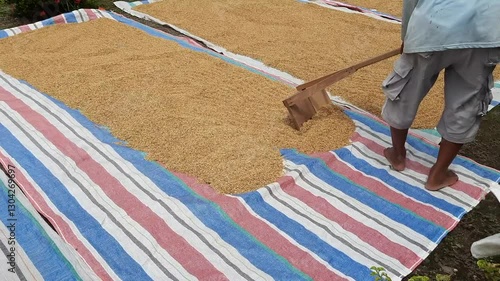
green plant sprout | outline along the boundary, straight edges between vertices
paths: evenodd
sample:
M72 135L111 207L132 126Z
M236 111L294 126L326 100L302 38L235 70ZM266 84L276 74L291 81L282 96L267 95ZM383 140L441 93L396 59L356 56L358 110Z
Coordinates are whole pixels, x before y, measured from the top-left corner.
M451 281L451 276L449 275L441 274L437 274L436 277L436 281Z
M477 263L478 267L483 271L487 280L492 281L500 281L500 264L493 263L483 259L481 259L477 261Z
M371 271L372 271L371 274L375 279L373 280L378 281L392 281L390 277L388 276L386 272L383 272L386 270L382 267L378 267L374 266L370 267Z

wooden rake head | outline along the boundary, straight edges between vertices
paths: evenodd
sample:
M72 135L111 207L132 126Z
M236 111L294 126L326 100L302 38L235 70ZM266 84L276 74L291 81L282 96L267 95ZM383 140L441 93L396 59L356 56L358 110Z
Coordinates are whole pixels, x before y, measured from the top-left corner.
M310 92L306 92L303 90L298 92L294 95L282 101L287 109L289 114L289 118L293 126L296 130L300 130L301 126L315 115L319 109L331 103L330 97L329 96L325 89L314 93ZM308 97L303 98L304 95L307 95Z
M352 66L297 86L296 88L298 92L284 100L283 101L284 106L287 108L292 125L295 129L300 130L301 126L315 115L320 108L332 103L330 98L326 90L327 87L351 75L359 69L386 59L401 53L399 48L389 52L362 62Z

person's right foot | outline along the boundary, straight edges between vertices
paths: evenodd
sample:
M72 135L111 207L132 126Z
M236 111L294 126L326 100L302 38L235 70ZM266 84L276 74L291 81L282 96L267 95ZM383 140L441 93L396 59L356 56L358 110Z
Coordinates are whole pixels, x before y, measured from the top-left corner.
M437 171L436 170L433 166L429 173L429 175L426 183L425 186L426 189L432 191L436 191L448 186L452 185L458 181L458 177L456 173L451 170L447 170L445 173Z
M405 168L405 163L406 157L401 155L398 155L393 147L388 148L384 149L384 155L385 157L389 162L392 168L393 169L397 171L403 171Z

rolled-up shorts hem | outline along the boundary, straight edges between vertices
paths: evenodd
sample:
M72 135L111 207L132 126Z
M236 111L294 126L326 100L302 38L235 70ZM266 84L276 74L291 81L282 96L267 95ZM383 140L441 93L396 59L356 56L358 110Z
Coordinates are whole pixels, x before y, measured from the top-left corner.
M450 142L460 144L464 144L469 143L474 141L477 135L479 129L479 125L478 124L477 129L473 128L475 131L474 135L469 137L464 138L460 137L454 137L442 131L444 130L438 127L437 130L439 134L440 134L442 138Z
M403 125L403 126L399 123L395 121L388 117L385 110L383 110L382 113L382 117L385 122L391 127L396 129L403 130L409 129L411 126L411 124L410 124L406 126ZM388 102L392 102L390 101L385 101Z

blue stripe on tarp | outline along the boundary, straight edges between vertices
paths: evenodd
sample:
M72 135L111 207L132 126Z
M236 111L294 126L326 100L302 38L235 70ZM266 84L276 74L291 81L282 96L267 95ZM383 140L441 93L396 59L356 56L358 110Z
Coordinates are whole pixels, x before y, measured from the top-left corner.
M101 255L116 274L125 280L151 280L144 270L141 265L134 261L121 246L101 225L95 218L88 213L68 191L66 187L28 150L15 138L7 128L0 124L0 146L24 168L27 172L47 195L47 196L59 211L63 213L67 218L73 222L80 232L92 245L96 250Z
M72 12L64 14L66 21L66 22L71 23L76 23L77 21L74 13Z
M434 196L428 192L425 191L420 187L415 186L408 183L391 175L387 170L376 168L366 161L353 155L349 149L345 148L340 148L342 149L335 150L335 154L344 161L354 166L358 170L368 175L376 177L407 196L411 197L418 201L429 204L447 212L458 218L462 216L466 211L462 208L452 204L445 200Z
M366 280L370 275L369 265L362 265L341 251L331 246L315 234L299 223L291 219L264 201L260 193L256 192L249 192L238 196L244 199L247 204L260 216L274 225L282 231L286 233L293 239L301 245L317 255L331 266L346 275L351 277L355 280Z
M461 157L456 157L452 164L461 166L470 171L481 177L494 181L498 181L500 174L500 172L488 167L478 165L471 160ZM388 127L368 117L356 112L348 110L349 111L343 111L352 119L358 121L364 124L374 131L385 135L390 137L390 131ZM437 157L438 151L438 147L434 146L419 139L412 135L408 135L407 142L416 149L421 152L425 153L434 157Z
M50 18L46 19L42 21L41 22L42 25L45 26L54 25L55 23L53 19L54 18Z
M0 30L0 39L6 38L9 37L7 32L4 30Z
M438 242L443 233L447 230L393 203L358 185L342 175L335 172L328 168L324 162L320 159L314 158L301 154L291 149L283 149L282 154L286 159L291 161L298 165L305 165L311 173L324 182L348 196L373 209L393 220L412 229L416 232L426 237L433 242Z
M0 182L0 206L4 207L1 213L0 220L6 227L13 223L15 224L15 240L4 241L9 249L13 247L17 249L21 247L39 272L45 280L82 280L72 265L61 252L39 223L23 205L17 200L14 201L15 208L13 212L13 216L10 216L7 207L9 204L8 200L13 199L10 195L15 193L8 193L7 189L14 190L16 194L22 192L16 184L14 188L7 188L1 180ZM4 272L1 274L15 274L8 272ZM8 218L16 220L9 222ZM17 263L21 262L18 257Z
M499 103L500 105L500 101L493 100L490 105L492 105L494 107L498 105Z
M144 159L145 154L127 147L114 144L119 140L108 131L96 125L79 112L68 107L61 102L47 95L42 93L58 106L67 112L84 127L102 142L109 145L122 157L131 163L142 173L149 178L163 191L167 194L179 200L208 227L218 233L222 239L234 247L255 266L275 278L281 280L308 280L311 278L290 264L287 260L274 252L236 223L216 204L200 196L191 189L183 182L164 168L156 163ZM25 84L35 89L25 81L21 81Z

